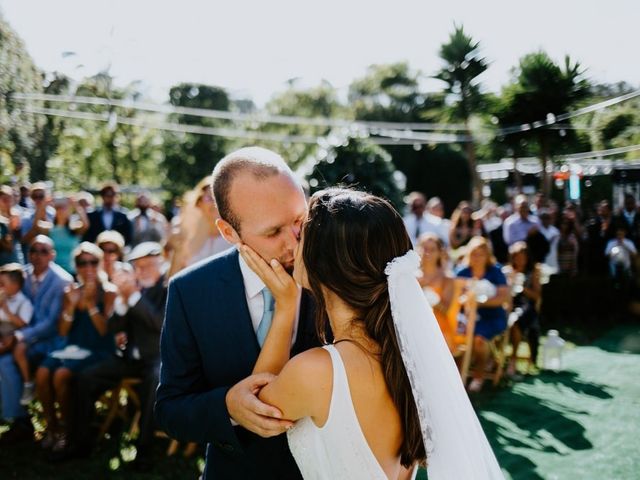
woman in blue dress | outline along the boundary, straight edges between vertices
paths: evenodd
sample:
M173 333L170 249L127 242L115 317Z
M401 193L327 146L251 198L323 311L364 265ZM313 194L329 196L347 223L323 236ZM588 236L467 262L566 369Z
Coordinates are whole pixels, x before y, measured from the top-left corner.
M53 222L53 226L49 232L49 236L54 242L56 253L56 263L66 270L70 274L74 275L76 271L72 256L74 250L79 244L83 235L89 227L89 221L86 213L72 198L62 197L55 197L53 203L56 212ZM76 214L72 213L75 209Z
M504 306L509 300L509 289L506 278L492 253L490 244L485 237L476 236L469 241L462 269L458 271L457 276L472 279L476 282L485 280L489 282L495 287L490 295L477 295L478 308L475 328L472 360L475 365L473 379L469 385L469 392L477 392L481 390L483 383L482 375L485 369L490 354L489 343L493 338L506 330L507 326L507 315Z
M64 453L68 447L69 429L69 420L71 416L71 381L74 375L88 366L107 358L114 350L113 336L108 333L107 321L112 313L116 292L115 286L107 282L101 266L103 254L100 248L89 242L82 242L73 252L74 263L77 270L78 283L71 284L65 291L62 311L59 321L59 332L64 341L64 349L53 352L43 361L36 374L36 383L37 395L42 404L47 426L47 430L42 445L45 449L50 448L53 456ZM58 420L55 407L56 401L59 405L60 415Z

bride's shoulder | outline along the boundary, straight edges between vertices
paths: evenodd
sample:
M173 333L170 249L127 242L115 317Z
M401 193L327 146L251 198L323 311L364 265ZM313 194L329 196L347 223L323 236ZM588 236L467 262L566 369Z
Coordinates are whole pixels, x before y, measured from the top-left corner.
M332 378L332 362L329 352L323 348L317 347L305 351L295 356L286 364L285 368L288 374L299 378L301 383L308 384L310 388L316 388L322 385L324 380L330 382Z
M264 387L260 395L261 400L280 409L283 413L284 417L295 420L308 416L315 418L326 418L327 411L332 390L332 365L329 353L321 348L314 348L297 355L288 361L283 369L273 382Z

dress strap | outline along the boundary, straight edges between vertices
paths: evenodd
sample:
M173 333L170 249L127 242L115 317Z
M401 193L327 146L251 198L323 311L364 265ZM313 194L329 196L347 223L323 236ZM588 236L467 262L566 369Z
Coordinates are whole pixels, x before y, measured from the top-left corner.
M331 355L333 375L333 382L331 400L331 409L342 409L345 402L348 402L349 406L351 406L351 398L346 370L340 354L336 347L333 344L322 346Z

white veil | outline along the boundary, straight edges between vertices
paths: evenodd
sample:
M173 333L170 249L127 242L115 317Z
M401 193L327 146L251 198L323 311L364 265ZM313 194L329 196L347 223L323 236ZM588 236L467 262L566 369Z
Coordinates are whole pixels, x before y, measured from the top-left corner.
M416 278L420 260L416 252L410 251L403 256L395 259L386 266L385 273L388 277L388 285L393 319L403 359L419 414L421 429L427 453L428 475L430 480L484 480L505 479L471 404L452 356L441 333L436 318L423 293Z

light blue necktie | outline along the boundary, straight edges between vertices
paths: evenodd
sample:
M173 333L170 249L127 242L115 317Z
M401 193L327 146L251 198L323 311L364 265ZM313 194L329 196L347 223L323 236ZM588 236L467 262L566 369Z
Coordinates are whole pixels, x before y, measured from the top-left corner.
M272 322L273 313L274 309L274 299L269 289L265 287L262 291L262 294L264 302L264 306L263 315L257 329L256 334L259 345L262 347L267 335Z

